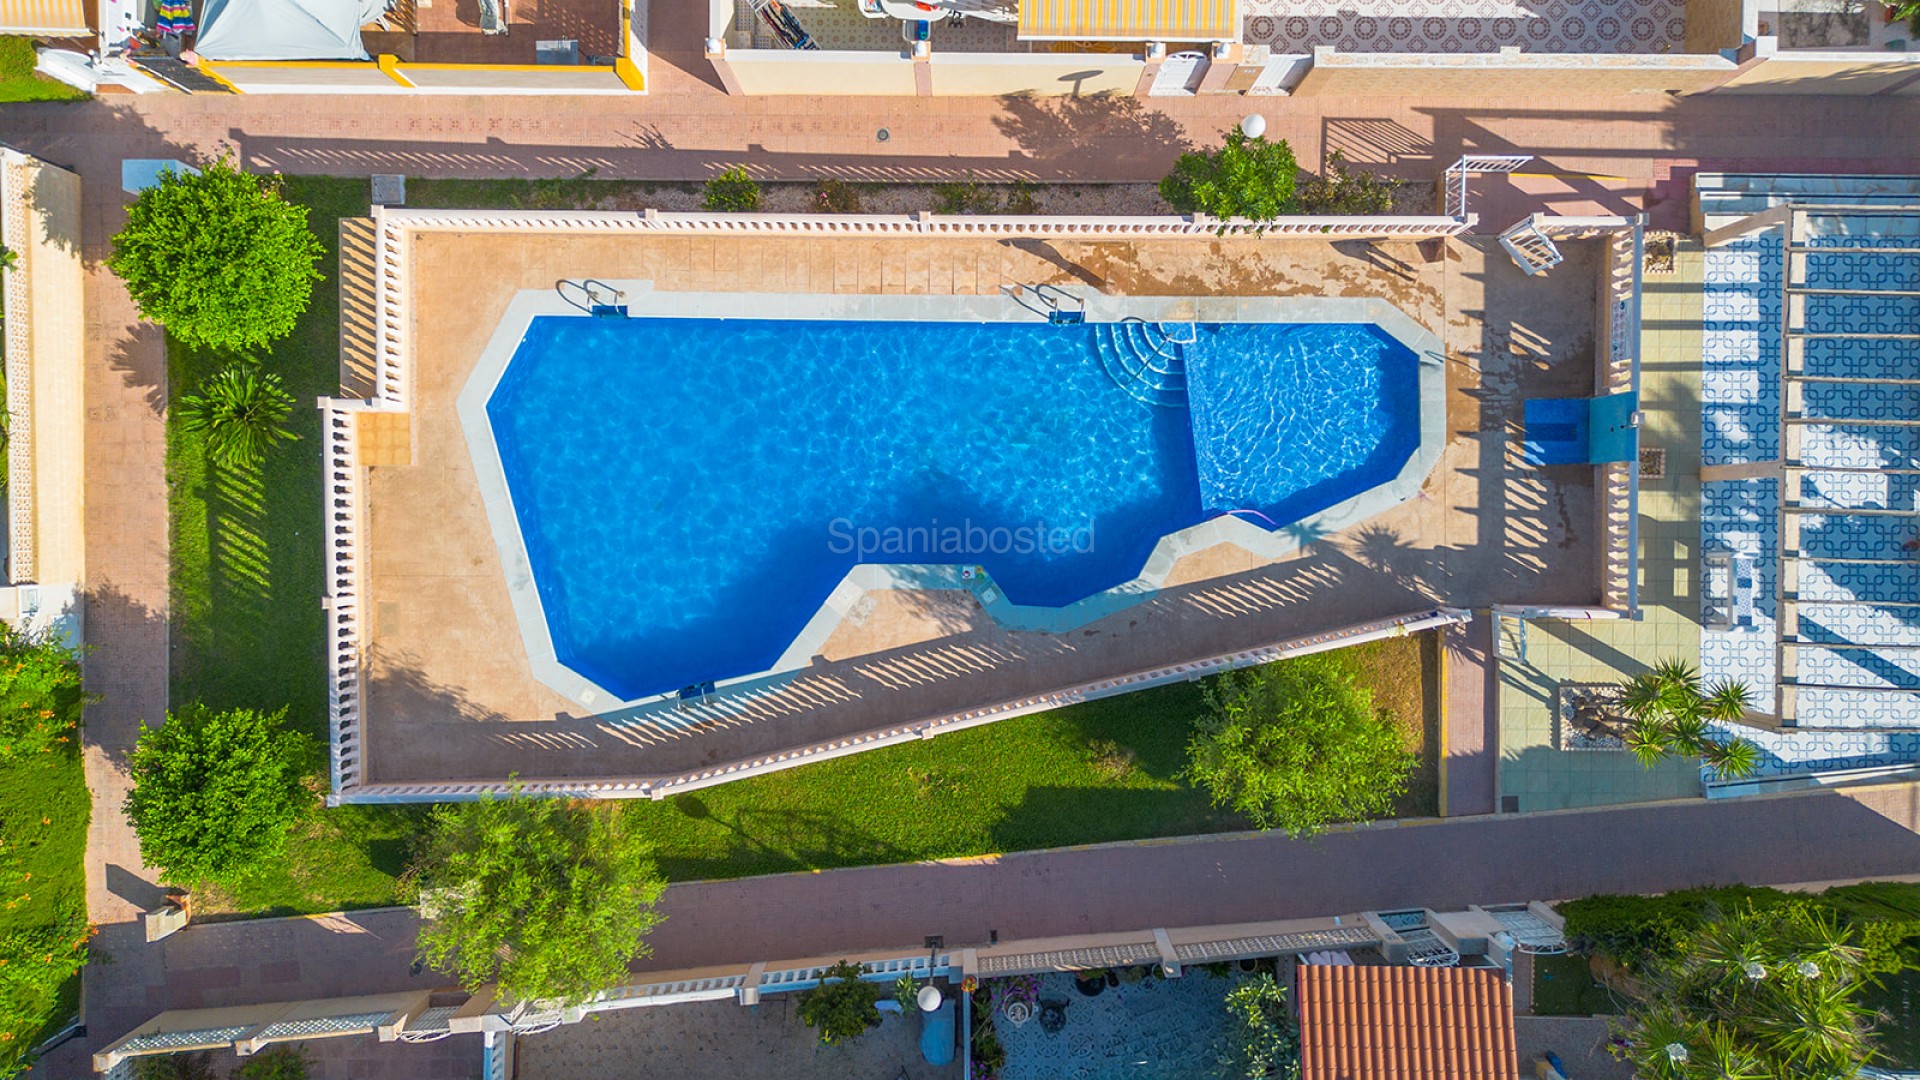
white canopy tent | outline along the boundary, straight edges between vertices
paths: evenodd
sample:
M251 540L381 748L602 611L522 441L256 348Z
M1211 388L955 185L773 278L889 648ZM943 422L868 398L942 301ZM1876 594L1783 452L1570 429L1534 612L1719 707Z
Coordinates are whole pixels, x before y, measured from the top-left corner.
M379 17L387 8L390 0L206 0L200 19L201 28L194 47L199 55L212 60L360 60L369 59L360 39L360 26Z

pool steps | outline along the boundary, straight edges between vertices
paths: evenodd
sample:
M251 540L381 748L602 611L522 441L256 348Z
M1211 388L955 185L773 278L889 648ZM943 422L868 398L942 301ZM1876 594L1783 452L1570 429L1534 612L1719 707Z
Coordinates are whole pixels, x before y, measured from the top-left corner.
M1104 370L1123 392L1149 406L1183 409L1188 404L1185 347L1197 341L1197 327L1192 323L1151 323L1138 318L1130 318L1104 325L1104 333L1096 330L1095 347Z

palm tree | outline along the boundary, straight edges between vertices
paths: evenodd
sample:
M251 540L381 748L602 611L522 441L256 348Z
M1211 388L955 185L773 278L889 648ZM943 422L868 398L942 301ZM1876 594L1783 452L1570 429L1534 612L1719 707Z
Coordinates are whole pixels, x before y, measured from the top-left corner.
M256 466L276 443L298 437L281 426L291 412L294 400L284 389L280 377L244 364L227 367L202 382L197 393L182 397L177 404L184 431L205 433L207 456L217 464L241 468Z
M1743 718L1749 710L1752 695L1745 685L1728 679L1703 687L1697 668L1683 660L1671 659L1656 664L1651 671L1628 680L1617 690L1616 706L1632 721L1623 739L1627 747L1644 766L1651 767L1671 755L1686 754L1698 757L1719 776L1736 780L1753 774L1760 765L1759 748L1749 740L1736 737L1718 738L1709 726L1709 721L1732 722Z

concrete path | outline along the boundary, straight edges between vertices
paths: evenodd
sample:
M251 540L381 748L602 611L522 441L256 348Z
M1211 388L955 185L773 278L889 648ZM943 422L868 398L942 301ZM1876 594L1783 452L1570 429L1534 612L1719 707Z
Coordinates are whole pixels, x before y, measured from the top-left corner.
M1448 817L1494 813L1498 770L1498 715L1487 707L1494 666L1492 651L1493 622L1487 614L1479 613L1471 622L1450 627L1443 633L1444 693L1444 743L1441 814Z

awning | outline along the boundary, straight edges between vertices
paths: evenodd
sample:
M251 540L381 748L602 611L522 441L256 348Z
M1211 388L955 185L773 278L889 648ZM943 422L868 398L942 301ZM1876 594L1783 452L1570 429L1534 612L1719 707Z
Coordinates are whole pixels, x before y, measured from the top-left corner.
M1019 38L1038 40L1087 40L1185 42L1239 41L1241 31L1240 0L1019 0Z
M86 17L86 0L0 0L0 33L9 34L49 36L84 36L90 33Z

